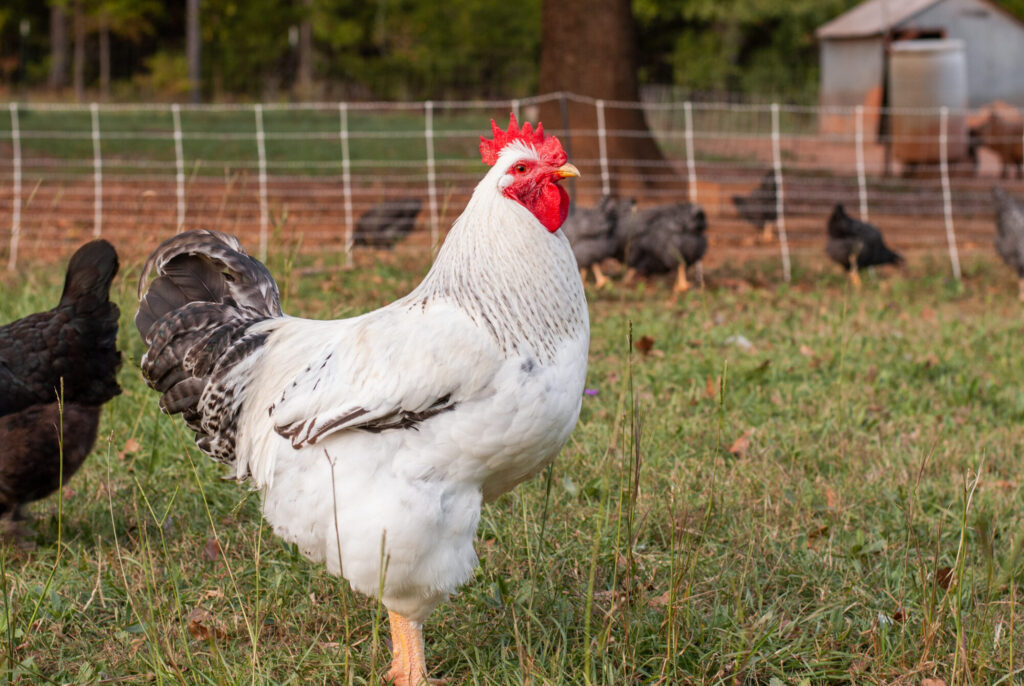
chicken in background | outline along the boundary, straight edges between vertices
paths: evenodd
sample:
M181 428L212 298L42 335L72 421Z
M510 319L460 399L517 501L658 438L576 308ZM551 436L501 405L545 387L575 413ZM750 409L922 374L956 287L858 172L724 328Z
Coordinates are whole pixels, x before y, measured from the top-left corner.
M108 299L111 283L118 270L117 253L107 241L97 240L80 247L69 263L61 299L55 309L31 315L0 328L0 447L0 521L10 537L23 536L21 506L49 495L78 470L94 445L102 405L122 391L115 378L122 360L116 346L120 309Z
M360 216L356 223L353 238L354 245L378 248L389 248L413 231L418 216L422 207L422 200L410 197L381 202L376 204Z
M759 185L747 195L732 195L732 201L740 217L752 224L762 233L762 240L768 243L772 238L773 226L778 221L777 204L777 197L775 172L769 169L762 177Z
M621 200L611 196L604 196L595 208L574 208L562 226L562 231L568 238L579 268L581 278L585 284L587 268L593 272L597 289L604 287L611 282L601 269L601 262L606 259L622 256L618 229L620 221L632 212L634 203L632 200Z
M995 247L1003 262L1016 271L1019 281L1019 299L1024 302L1024 208L1002 189L998 187L992 187L992 193L996 211L995 215L997 234L995 241Z
M842 204L837 204L828 220L826 250L827 255L847 271L854 287L860 288L859 270L868 267L886 264L903 265L904 261L902 257L887 246L879 229L868 223L854 219L847 214Z
M701 207L693 203L685 202L634 211L620 218L618 233L626 263L632 273L647 275L676 272L673 293L678 294L690 289L686 271L689 266L697 265L699 283L704 283L700 263L707 250L708 242L706 235L707 221L705 213Z
M587 364L589 327L586 299L569 242L559 229L568 214L568 196L558 181L578 175L558 140L511 118L507 132L492 124L494 140L481 140L481 157L490 168L453 226L427 276L410 294L383 308L346 320L314 321L283 315L277 285L264 265L247 255L236 238L212 231L191 231L174 236L155 250L142 271L136 324L148 348L141 366L165 413L181 413L201 449L263 494L263 513L277 534L364 594L380 598L388 610L395 653L388 677L400 686L419 686L427 677L421 626L433 609L472 577L478 560L472 546L482 506L544 468L565 444L578 419Z

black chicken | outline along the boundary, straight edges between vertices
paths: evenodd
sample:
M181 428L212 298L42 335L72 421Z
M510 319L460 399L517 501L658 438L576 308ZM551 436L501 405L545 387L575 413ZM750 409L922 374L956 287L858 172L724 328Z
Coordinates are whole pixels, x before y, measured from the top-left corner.
M621 219L619 226L619 238L624 250L625 260L630 269L644 275L664 273L676 270L676 279L673 289L674 293L683 292L691 288L686 276L686 268L700 262L709 246L706 235L707 221L704 210L694 203L684 202L635 211Z
M422 201L418 198L401 198L376 204L360 216L356 223L353 239L355 245L377 248L389 248L414 230L416 220L422 208Z
M992 193L996 209L996 224L997 234L995 242L995 247L1002 260L1017 273L1019 280L1019 299L1024 302L1024 209L1008 194L1000 188L994 186Z
M768 170L762 177L759 186L745 196L739 195L732 196L732 201L740 217L752 224L762 233L762 240L767 241L771 240L772 234L772 227L778 220L776 182L774 170Z
M851 281L855 287L860 287L859 269L875 265L892 264L899 266L904 263L903 257L890 249L884 242L881 232L871 224L854 219L846 214L843 204L837 204L828 221L826 251L827 255L849 272Z
M602 272L600 264L605 258L615 257L620 254L619 223L633 211L633 200L620 200L610 196L604 196L595 208L576 208L562 225L561 229L569 240L580 270L581 278L586 282L586 272L588 268L593 271L597 288L601 288L610 282L607 276Z
M10 531L21 517L20 506L51 494L59 484L61 446L64 458L62 479L66 482L86 458L95 441L101 405L122 392L115 378L122 359L116 348L119 308L109 300L109 289L118 269L117 253L107 241L97 240L80 247L70 261L60 302L54 309L31 315L0 328L0 460L0 519L7 520Z

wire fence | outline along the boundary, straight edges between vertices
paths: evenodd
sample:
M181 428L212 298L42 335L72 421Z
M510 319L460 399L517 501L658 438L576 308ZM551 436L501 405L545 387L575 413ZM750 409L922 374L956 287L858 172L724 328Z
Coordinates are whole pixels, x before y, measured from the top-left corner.
M602 194L631 195L641 206L684 201L700 203L709 219L710 260L778 255L782 278L789 279L792 259L821 254L827 217L838 202L880 227L899 250L944 251L957 278L961 252L989 248L994 234L990 191L994 184L1022 191L1020 159L1024 141L1019 112L1002 110L994 127L994 111L936 109L894 110L689 101L653 96L642 102L614 102L558 93L531 98L489 102L343 103L226 105L67 105L10 103L0 114L0 256L12 270L21 262L63 256L75 245L93 236L107 236L123 253L144 255L159 241L186 228L213 228L235 233L260 256L286 241L299 250L349 261L361 244L381 245L360 235L362 218L385 204L410 202L426 208L397 247L426 252L435 248L484 173L477 147L491 117L503 124L511 111L532 122L546 106L546 130L561 137L583 175L569 186L576 206L594 205ZM664 159L637 159L629 153L648 132L620 125L640 110ZM772 215L775 233L767 240L738 208L734 196L760 198L762 216ZM774 193L752 193L770 177Z

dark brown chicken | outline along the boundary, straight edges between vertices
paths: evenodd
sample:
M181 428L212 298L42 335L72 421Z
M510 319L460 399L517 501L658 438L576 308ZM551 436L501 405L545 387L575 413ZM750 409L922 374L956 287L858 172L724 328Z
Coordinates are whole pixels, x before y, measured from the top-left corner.
M353 237L354 245L378 248L389 248L413 231L416 220L422 208L422 201L417 198L408 197L382 202L371 207L357 220Z
M60 302L54 309L25 317L0 328L0 519L14 522L21 518L20 506L49 495L79 468L95 442L101 405L122 392L115 378L122 359L116 348L119 308L109 300L109 289L118 269L117 253L107 241L97 240L80 247L70 261ZM62 476L60 456L64 458Z
M771 240L772 234L772 227L778 220L777 194L775 173L772 169L764 173L758 186L747 195L732 195L732 201L740 217L755 226L762 234L762 240L767 241Z

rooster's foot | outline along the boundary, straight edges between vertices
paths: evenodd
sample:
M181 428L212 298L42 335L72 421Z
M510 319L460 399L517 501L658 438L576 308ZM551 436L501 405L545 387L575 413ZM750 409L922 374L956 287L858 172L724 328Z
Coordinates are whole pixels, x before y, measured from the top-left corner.
M676 295L684 293L690 289L691 285L686 276L686 264L681 264L677 269L677 276L673 288L673 294Z
M602 289L611 284L610 279L604 274L599 264L595 263L592 268L595 278L596 289Z

